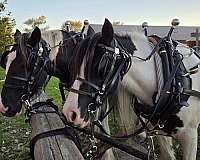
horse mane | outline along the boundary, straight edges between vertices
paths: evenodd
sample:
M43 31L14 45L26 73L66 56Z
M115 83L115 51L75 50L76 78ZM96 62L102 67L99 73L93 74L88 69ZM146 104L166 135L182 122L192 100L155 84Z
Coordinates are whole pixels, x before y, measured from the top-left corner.
M133 54L133 53L136 49L136 47L132 40L131 36L127 34L124 35L116 34L114 36L118 42L119 44L120 42L120 44L127 53Z

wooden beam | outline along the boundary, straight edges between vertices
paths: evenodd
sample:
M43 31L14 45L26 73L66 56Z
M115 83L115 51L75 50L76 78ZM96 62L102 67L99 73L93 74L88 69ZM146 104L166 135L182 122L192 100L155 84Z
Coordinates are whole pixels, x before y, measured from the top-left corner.
M34 148L34 156L35 160L84 160L80 152L76 146L73 141L67 138L63 135L56 135L58 136L46 137L48 138L43 138L37 141ZM33 114L30 119L30 124L32 128L32 137L43 132L55 129L61 128L65 126L59 116L55 113L42 113L38 114ZM53 107L43 106L38 109L44 112L54 111Z

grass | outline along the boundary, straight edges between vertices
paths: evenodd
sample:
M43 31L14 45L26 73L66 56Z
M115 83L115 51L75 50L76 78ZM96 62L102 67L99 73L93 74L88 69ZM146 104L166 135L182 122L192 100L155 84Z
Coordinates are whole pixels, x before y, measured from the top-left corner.
M29 154L29 148L30 136L31 130L29 124L25 123L24 120L25 118L23 114L22 115L12 118L8 118L1 115L0 116L0 160L31 160L31 158ZM58 79L54 78L52 78L49 83L46 89L46 92L49 97L53 98L55 104L59 106L61 106L61 99L58 88ZM109 118L110 123L112 127L111 128L111 132L115 133L120 130L119 129L116 125L112 118ZM179 143L175 142L175 146L176 152L180 154L181 152ZM200 160L200 138L199 136L198 144L198 151L197 160ZM0 68L0 80L1 80L5 77L4 72L5 71ZM2 84L0 81L0 91L2 87ZM182 159L180 158L182 157L178 156L178 160ZM199 134L200 136L200 128L199 130Z

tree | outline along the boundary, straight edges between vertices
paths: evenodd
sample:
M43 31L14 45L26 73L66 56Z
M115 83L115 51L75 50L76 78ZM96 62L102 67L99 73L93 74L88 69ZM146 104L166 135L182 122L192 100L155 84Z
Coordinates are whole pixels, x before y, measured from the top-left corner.
M113 21L112 25L113 23L113 26L122 25L125 23L118 21Z
M6 9L7 1L5 0L2 2L0 2L0 53L4 52L5 51L5 47L9 45L13 44L13 34L12 32L15 25L15 21L11 16L11 12L6 11Z
M35 28L36 26L38 27L43 31L50 29L49 28L49 26L44 24L46 24L46 17L44 16L39 16L35 18L30 18L23 23L28 27L24 28L25 33L26 32L29 32Z
M83 22L79 21L68 20L64 22L61 27L62 30L68 30L68 25L71 31L72 30L76 32L80 32L82 27L82 23Z

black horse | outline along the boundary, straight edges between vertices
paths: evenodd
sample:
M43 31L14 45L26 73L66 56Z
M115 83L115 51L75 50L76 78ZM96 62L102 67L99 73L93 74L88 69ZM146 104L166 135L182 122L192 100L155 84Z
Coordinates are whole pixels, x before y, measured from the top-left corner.
M61 30L62 38L58 45L52 46L51 47L53 48L58 47L57 53L52 53L55 54L56 54L55 59L52 60L52 66L50 66L51 70L50 70L49 74L60 79L60 81L64 83L68 86L70 86L70 82L69 73L70 75L69 65L74 55L74 51L77 46L84 38L82 34L82 32L78 32L70 31L69 32ZM95 33L92 27L91 26L88 28L87 37L92 37L94 34Z
M4 115L10 117L15 115L21 111L23 101L30 99L30 97L34 95L38 89L42 88L42 87L45 82L47 77L47 73L45 68L47 63L49 62L49 54L50 50L46 42L41 39L41 33L40 28L36 27L31 34L27 33L21 34L16 41L17 41L15 45L9 53L10 54L16 53L16 57L12 62L9 67L3 87L1 95L2 101L1 99L3 105L8 108ZM6 61L1 59L1 65L6 66Z
M94 29L90 26L87 31L87 35L83 36L83 32L65 31L61 30L54 32L56 33L50 32L52 34L48 35L50 34L43 35L46 41L50 43L52 49L50 55L51 63L49 63L48 70L49 80L51 76L59 78L60 82L59 87L63 102L65 101L64 88L68 88L69 89L72 84L70 77L70 72L71 74L70 68L69 66L75 54L76 47L80 44L83 39L87 37L91 37L95 34ZM58 35L58 38L55 38L54 35ZM57 42L54 41L59 41Z

